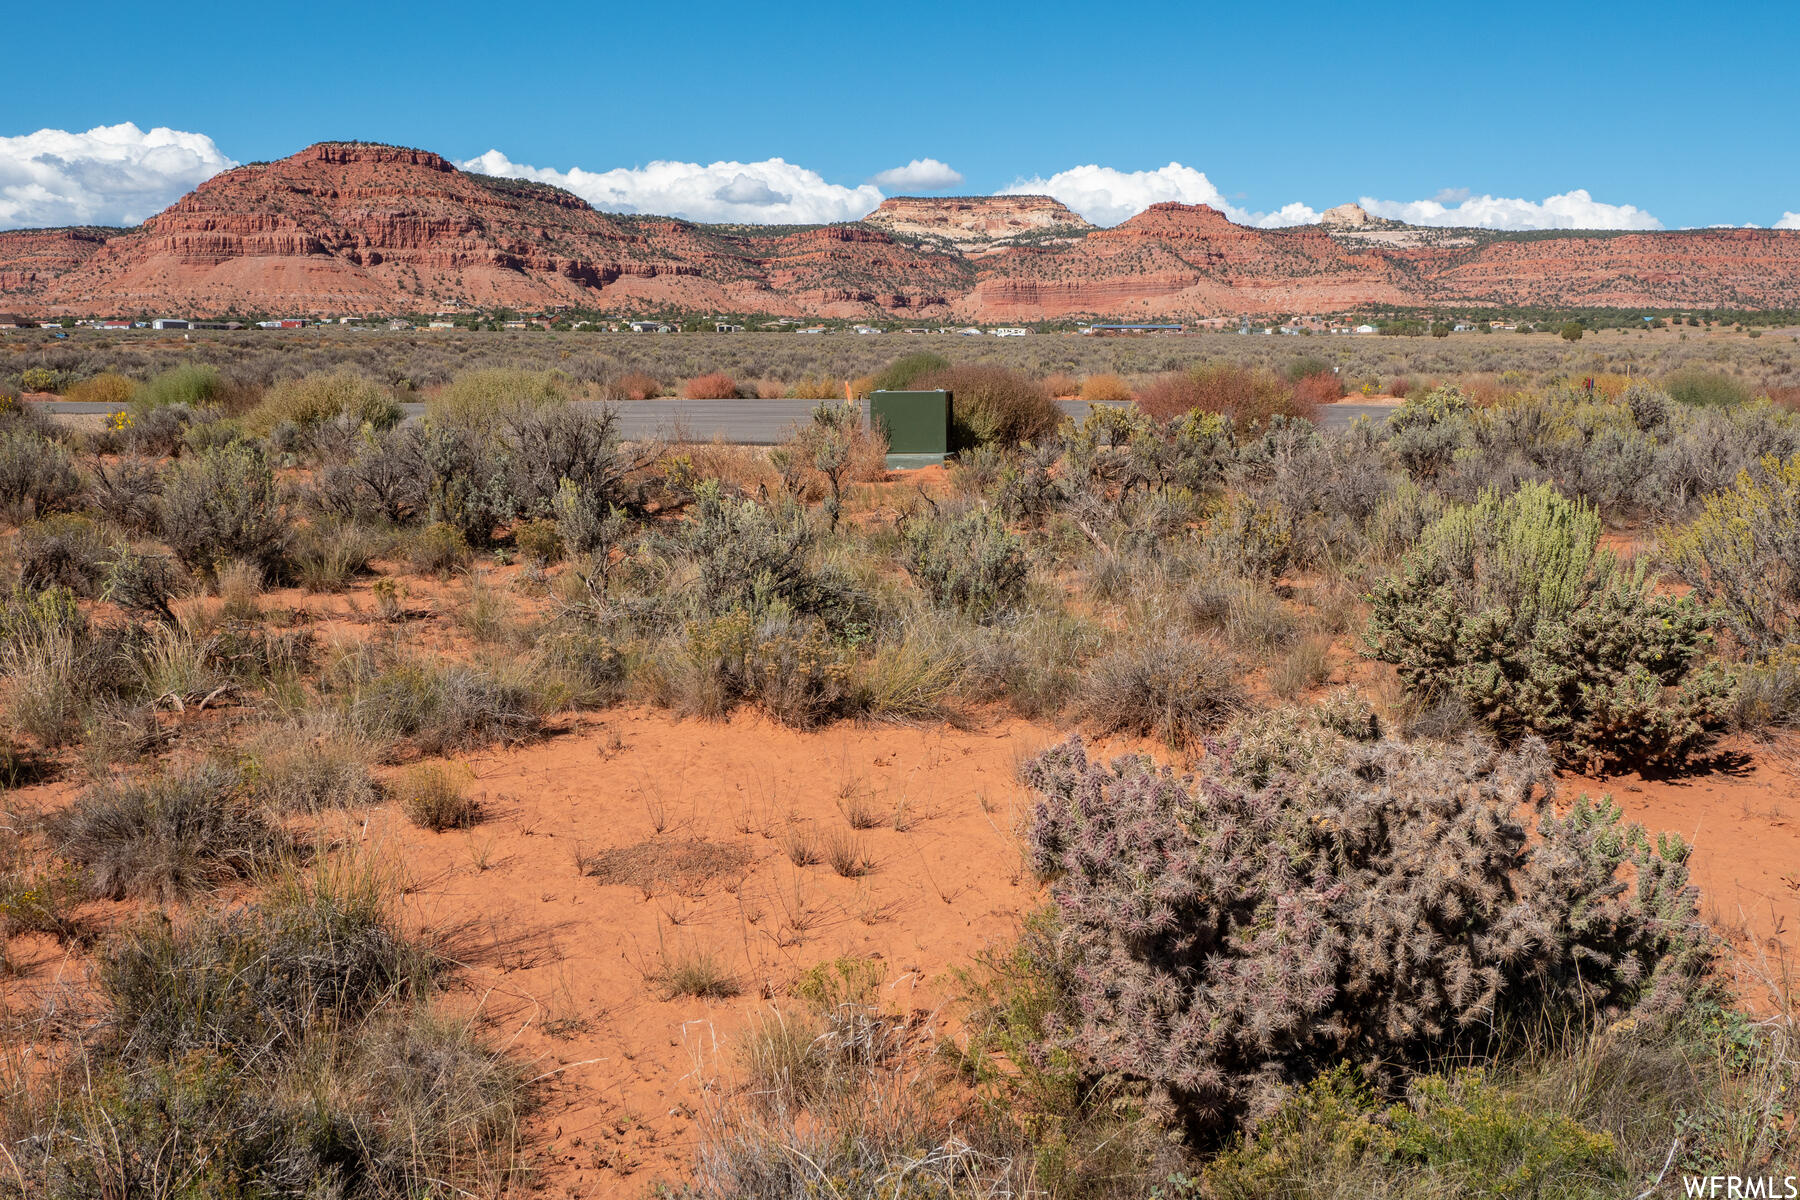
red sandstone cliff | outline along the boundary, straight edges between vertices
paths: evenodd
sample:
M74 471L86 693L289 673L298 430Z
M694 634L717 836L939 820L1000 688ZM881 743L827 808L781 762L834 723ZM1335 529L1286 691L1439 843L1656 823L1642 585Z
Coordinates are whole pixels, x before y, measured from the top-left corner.
M1620 234L1573 233L1522 236L1364 229L1373 222L1265 230L1238 226L1210 207L1160 203L1113 229L1094 229L1050 197L894 198L861 223L796 229L706 226L675 219L602 214L572 194L540 184L468 174L430 152L356 143L324 143L281 161L242 167L216 177L137 229L0 232L0 293L9 307L54 314L384 313L466 307L661 309L813 315L1026 320L1072 316L1161 317L1338 310L1373 305L1476 304L1764 308L1800 306L1800 232L1721 230Z

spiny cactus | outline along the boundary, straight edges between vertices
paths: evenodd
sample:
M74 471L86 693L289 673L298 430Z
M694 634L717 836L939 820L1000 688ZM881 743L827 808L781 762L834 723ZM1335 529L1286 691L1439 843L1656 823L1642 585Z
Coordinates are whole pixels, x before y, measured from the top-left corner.
M1599 549L1600 519L1592 505L1566 499L1548 484L1531 484L1506 497L1486 491L1475 505L1453 507L1426 529L1397 574L1375 585L1369 637L1374 655L1397 666L1403 681L1420 693L1453 694L1508 741L1535 734L1549 741L1563 759L1586 766L1680 765L1706 746L1728 718L1729 686L1721 671L1701 665L1714 617L1690 599L1655 595L1641 563L1632 571L1621 571L1610 554Z
M1040 796L1029 829L1030 866L1049 881L1062 944L1073 952L1071 1016L1045 1030L1046 1048L1075 1052L1094 1074L1147 1082L1162 1090L1197 1134L1268 1112L1286 1086L1346 1058L1382 1070L1477 1046L1503 1019L1548 1016L1580 1020L1641 1004L1668 1007L1704 970L1708 948L1679 840L1651 841L1608 802L1580 801L1561 814L1548 804L1555 779L1541 741L1505 752L1470 744L1437 753L1397 742L1352 742L1317 719L1290 713L1212 745L1195 774L1181 775L1140 755L1094 762L1075 738L1026 763L1021 776ZM1537 839L1529 838L1522 811L1535 802L1542 810Z

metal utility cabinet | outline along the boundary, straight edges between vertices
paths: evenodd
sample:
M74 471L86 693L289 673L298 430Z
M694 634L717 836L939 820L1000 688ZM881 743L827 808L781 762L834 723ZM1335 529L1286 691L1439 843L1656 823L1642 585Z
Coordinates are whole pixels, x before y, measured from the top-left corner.
M909 469L942 464L949 452L952 396L945 390L915 391L877 391L872 392L867 402L867 413L871 428L878 428L886 433L889 445L886 466L891 469Z

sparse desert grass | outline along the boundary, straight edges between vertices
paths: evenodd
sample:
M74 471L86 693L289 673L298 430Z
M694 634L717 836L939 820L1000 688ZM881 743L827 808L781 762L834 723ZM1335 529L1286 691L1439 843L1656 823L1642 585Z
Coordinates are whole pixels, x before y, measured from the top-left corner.
M689 945L675 948L664 947L645 978L661 999L669 1000L685 998L704 999L725 999L738 995L743 987L721 954L705 946Z

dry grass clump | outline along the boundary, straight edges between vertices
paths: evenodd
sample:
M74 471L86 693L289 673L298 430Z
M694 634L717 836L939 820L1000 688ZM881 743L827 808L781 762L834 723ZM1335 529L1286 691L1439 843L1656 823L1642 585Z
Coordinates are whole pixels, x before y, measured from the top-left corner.
M681 998L724 999L738 995L743 988L722 955L712 949L696 945L671 950L665 947L646 978L661 999L667 1001Z
M177 767L140 779L109 780L88 789L68 808L49 818L56 851L86 871L93 893L113 899L129 897L171 899L233 879L247 878L279 856L287 846L287 837L248 799L239 772L217 763L204 762Z
M699 893L714 879L737 875L748 867L752 856L741 846L692 839L675 841L653 840L624 847L604 849L579 858L581 872L602 884L635 887L649 896L669 885L684 893Z
M1083 720L1100 735L1122 734L1157 738L1175 750L1186 749L1248 708L1248 699L1239 677L1240 667L1235 657L1215 640L1192 637L1172 628L1127 638L1102 654L1084 673L1077 703Z
M655 377L641 372L628 372L606 383L602 390L603 398L616 401L621 400L640 401L663 395L662 385Z
M398 740L410 740L423 754L434 755L496 743L518 742L536 734L544 711L544 699L526 678L527 663L511 663L493 671L476 664L435 662L399 657L383 663L364 647L346 655L328 675L349 728L376 745L389 745Z
M457 763L434 762L415 765L407 770L393 789L403 812L414 825L436 832L472 827L481 819L482 805L467 791L472 778L468 767Z
M254 801L275 812L304 813L367 806L380 798L370 767L377 757L375 748L330 712L305 715L272 727L249 741L244 766L246 789Z
M1079 394L1082 399L1092 403L1124 404L1134 399L1133 390L1127 381L1119 375L1108 373L1089 375L1082 381Z

